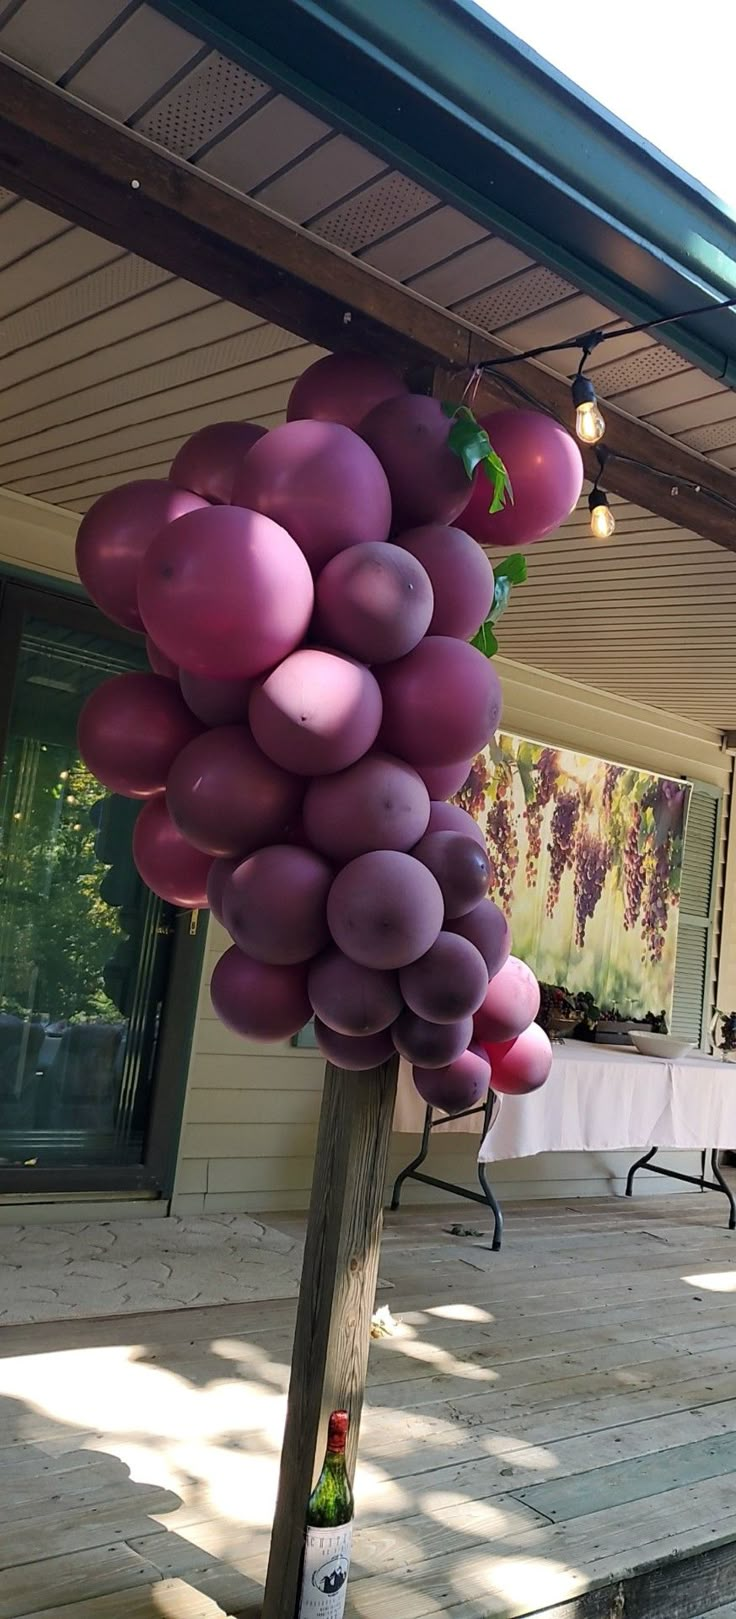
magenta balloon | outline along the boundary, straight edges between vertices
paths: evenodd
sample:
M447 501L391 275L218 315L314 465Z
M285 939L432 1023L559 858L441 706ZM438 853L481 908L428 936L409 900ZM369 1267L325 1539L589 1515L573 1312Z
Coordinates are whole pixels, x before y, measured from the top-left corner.
M458 805L442 801L430 803L430 813L427 832L444 831L452 831L460 833L475 840L485 850L486 840L482 829L477 821Z
M251 1040L280 1041L290 1039L310 1020L311 1011L306 988L306 965L279 966L269 965L251 959L233 945L220 958L213 971L210 992L213 1008L222 1022L233 1031Z
M552 1048L548 1037L537 1023L533 1022L515 1039L499 1044L488 1044L485 1049L491 1063L491 1087L499 1094L521 1095L529 1093L541 1087L549 1076L552 1064Z
M513 488L513 501L492 516L488 512L490 484L479 478L459 523L479 544L506 548L528 545L554 532L566 519L577 504L583 484L583 462L576 440L553 418L540 412L510 410L489 415L481 420L494 450L504 462Z
M100 782L112 792L134 798L149 797L162 791L173 762L182 748L200 733L201 726L186 707L175 683L154 673L130 672L112 678L97 688L86 701L79 716L77 735L79 751L85 763Z
M216 680L196 675L182 669L179 675L179 682L183 697L191 712L207 726L221 726L246 722L248 705L253 683L250 679Z
M152 671L163 678L178 680L179 672L177 665L170 659L155 645L150 636L146 636L146 654Z
M327 899L333 876L332 868L322 857L310 850L292 845L282 844L260 849L238 866L225 886L222 904L225 926L239 948L257 960L276 965L289 965L308 960L324 947L329 937L326 916Z
M329 929L336 944L352 960L366 966L393 969L403 967L425 953L435 941L442 927L444 908L440 889L432 874L419 862L406 853L382 850L364 854L351 862L336 877L329 894L327 913Z
M240 861L236 859L217 858L212 861L207 881L207 900L209 908L214 918L220 925L224 926L224 917L222 907L225 887L230 877Z
M234 485L233 502L265 514L290 532L316 574L336 553L356 544L387 540L391 524L391 499L387 480L379 461L359 436L337 423L301 420L288 422L272 430L250 450Z
M377 681L367 668L345 656L318 648L302 648L288 657L253 689L249 707L250 724L256 741L270 759L301 775L327 775L344 769L364 755L375 741L381 723L382 705Z
M501 711L501 686L492 662L470 645L449 637L426 637L408 656L378 670L377 675L382 694L384 711L380 745L420 768L454 763L458 758L480 753L496 731Z
M468 759L456 763L434 766L415 766L428 788L431 801L442 801L450 798L464 786L472 769L473 759Z
M421 563L429 577L434 595L434 610L428 631L432 635L449 635L468 641L475 636L490 611L494 596L494 577L491 565L480 546L462 529L439 524L429 524L403 533L397 537L397 544L409 552ZM486 489L491 487L484 478Z
M527 965L512 955L490 981L483 1003L475 1015L474 1026L476 1040L485 1045L513 1040L527 1028L537 1016L540 1004L540 992L537 980Z
M306 418L337 423L356 430L368 412L385 400L408 392L406 385L400 377L379 359L364 354L341 353L328 355L312 364L294 384L287 407L287 421Z
M315 1017L314 1026L318 1047L327 1060L336 1067L350 1071L364 1072L380 1065L394 1055L394 1047L390 1031L386 1030L371 1035L359 1037L341 1034L331 1029L319 1019Z
M181 835L170 818L162 796L157 796L143 806L135 823L132 846L134 862L142 880L160 898L177 907L193 909L207 906L207 884L211 863L210 857L193 848Z
M194 674L220 679L244 679L263 672L284 657L299 643L308 625L313 607L313 583L305 560L289 534L261 514L223 506L209 506L180 518L162 531L146 553L139 575L139 607L148 632L167 655Z
M508 960L511 948L511 932L506 918L492 900L485 898L471 911L447 924L448 930L469 940L481 954L485 962L489 979L495 976Z
M467 1048L473 1037L473 1026L472 1017L468 1016L452 1023L439 1024L426 1020L409 1009L405 1009L391 1028L394 1047L404 1059L421 1068L434 1069L442 1068L457 1060Z
M390 488L395 530L427 523L451 523L467 505L471 486L462 461L448 446L451 424L438 400L424 395L407 395L386 401L375 408L362 423L361 434L383 465Z
M427 832L412 851L415 858L423 863L434 875L442 892L446 918L453 919L472 910L487 894L490 878L490 862L484 846L474 837L469 837L463 832L448 830Z
M167 780L166 796L169 813L182 834L196 847L214 856L245 856L261 846L280 842L301 804L304 782L278 767L259 750L246 726L222 726L204 733L183 749L176 759Z
M491 1066L483 1048L472 1043L464 1053L443 1068L429 1069L415 1066L412 1071L413 1081L418 1092L427 1105L452 1115L485 1103L491 1080Z
M316 585L316 604L320 638L371 664L393 661L411 651L426 633L432 616L434 600L430 579L419 561L396 545L377 542L349 548L332 558L321 572Z
M371 752L347 769L334 775L315 779L308 787L303 810L305 833L308 843L342 864L370 850L383 849L408 852L427 830L430 810L429 794L417 772L404 762L381 753Z
M374 1034L390 1027L402 1009L402 998L396 974L360 966L332 946L315 960L309 969L308 990L311 1004L315 1013L331 1030L344 1035L361 1036Z
M132 630L141 631L144 627L137 600L138 577L142 561L150 545L161 529L183 515L205 507L206 503L192 492L175 489L167 480L137 480L104 493L82 519L76 542L76 566L81 580L92 600L108 617Z
M204 426L183 444L172 463L168 476L171 483L182 489L190 490L216 504L230 504L234 481L245 456L256 441L265 435L266 429L248 422L226 421Z
M422 1017L434 1023L452 1023L463 1017L474 1014L483 1001L488 985L488 973L482 956L473 944L459 935L443 931L425 955L402 970L399 976L401 992L408 1007Z

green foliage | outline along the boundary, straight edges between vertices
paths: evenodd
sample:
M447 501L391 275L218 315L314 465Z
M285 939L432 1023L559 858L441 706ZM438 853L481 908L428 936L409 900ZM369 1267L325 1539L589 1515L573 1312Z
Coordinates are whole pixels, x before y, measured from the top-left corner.
M470 481L479 467L494 487L488 511L491 516L506 506L507 499L513 503L513 490L506 467L501 459L492 448L488 433L478 422L471 409L463 404L455 405L443 402L442 409L452 422L448 440L449 449L460 458Z
M515 553L494 567L494 597L490 612L471 644L489 657L494 656L498 650L498 643L494 627L507 609L513 586L525 582L527 578L527 561L521 553Z

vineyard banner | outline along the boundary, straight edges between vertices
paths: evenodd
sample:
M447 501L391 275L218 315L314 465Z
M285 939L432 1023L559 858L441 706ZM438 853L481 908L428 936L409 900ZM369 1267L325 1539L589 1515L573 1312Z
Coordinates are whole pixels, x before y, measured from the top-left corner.
M530 965L541 981L592 995L597 1005L633 1017L664 1011L670 1017L673 996L682 858L690 785L504 734L474 762L469 780L456 799L485 827L492 866L491 895L510 918L515 952Z

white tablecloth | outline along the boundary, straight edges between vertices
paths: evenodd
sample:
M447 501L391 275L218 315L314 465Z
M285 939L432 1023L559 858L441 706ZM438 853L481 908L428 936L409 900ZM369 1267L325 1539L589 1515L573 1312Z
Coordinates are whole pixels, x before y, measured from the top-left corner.
M502 1161L553 1151L599 1151L629 1149L644 1151L655 1146L670 1149L736 1148L736 1065L698 1054L675 1062L643 1057L631 1050L567 1042L555 1048L551 1077L540 1090L525 1097L501 1097L499 1108L478 1155L483 1162Z

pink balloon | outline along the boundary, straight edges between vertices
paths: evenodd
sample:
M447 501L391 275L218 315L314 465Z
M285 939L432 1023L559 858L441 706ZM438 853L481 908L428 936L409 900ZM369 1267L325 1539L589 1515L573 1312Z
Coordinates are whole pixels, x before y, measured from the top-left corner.
M310 782L304 802L304 826L307 842L341 864L373 849L410 850L427 829L430 809L428 793L418 774L405 762L377 752L370 752L346 770Z
M253 960L233 945L217 962L212 975L210 994L215 1013L227 1027L246 1038L262 1041L282 1041L291 1038L310 1020L311 1011L306 988L306 965L274 966Z
M316 574L336 553L356 544L387 540L391 524L391 496L382 467L362 438L337 423L301 420L288 422L272 430L250 450L234 485L233 503L261 512L289 531Z
M287 421L307 418L338 423L355 430L370 410L385 400L409 392L401 378L379 359L365 354L339 353L328 355L312 364L294 384L287 407Z
M473 760L469 759L456 763L434 766L415 766L428 788L431 801L442 801L450 798L464 786L472 768Z
M234 480L244 458L254 443L266 433L266 429L250 422L226 421L204 426L183 444L172 463L168 476L171 483L182 489L190 490L215 504L230 504Z
M290 965L308 960L324 947L329 937L326 916L327 897L332 883L332 868L319 855L308 849L283 844L259 850L239 865L225 886L222 905L225 925L238 947L254 959L275 965Z
M77 736L79 751L85 763L100 782L112 792L134 798L145 798L161 792L176 756L202 729L186 707L175 683L152 673L128 672L111 678L96 689L85 702L79 717Z
M452 1023L439 1024L430 1022L406 1008L392 1027L392 1036L394 1045L399 1054L412 1064L421 1068L434 1069L443 1068L457 1060L468 1047L473 1037L473 1026L472 1017L468 1016Z
M428 832L411 852L434 874L442 893L446 918L451 919L471 911L487 894L490 878L490 862L484 846L474 837L468 837L462 832L449 830Z
M349 1071L364 1072L380 1065L394 1056L394 1046L389 1030L361 1037L343 1035L332 1030L319 1019L315 1018L314 1026L318 1047L327 1060L335 1067Z
M179 833L169 815L162 796L158 796L145 804L138 815L133 832L133 856L136 867L144 883L160 898L177 907L194 909L207 906L207 884L212 858L191 847Z
M422 565L428 574L434 594L434 609L428 634L455 636L467 641L473 638L488 615L494 599L494 577L491 565L480 546L462 529L439 524L428 524L397 536L397 544L413 555ZM485 489L491 488L484 477Z
M240 862L239 859L216 858L212 862L207 881L207 902L212 915L219 924L224 926L223 904L224 892L228 880Z
M456 804L441 801L431 803L429 821L426 829L428 833L439 831L455 831L473 839L485 850L486 840L482 829L478 823L471 815Z
M582 458L576 440L553 418L541 412L510 410L491 414L481 420L494 450L504 462L513 488L513 501L491 516L488 509L490 485L486 479L478 479L459 524L482 545L509 548L531 544L554 532L567 518L576 505L581 493L584 472Z
M537 1023L533 1023L514 1039L501 1044L489 1044L484 1047L491 1063L491 1086L497 1094L523 1095L542 1087L549 1076L552 1064L552 1048L548 1037Z
M406 853L382 850L362 855L343 868L334 881L328 899L327 915L329 928L335 943L353 961L369 967L395 969L406 965L425 953L435 941L442 927L444 910L441 892L432 874L421 864Z
M490 981L485 998L474 1019L475 1039L485 1046L516 1039L536 1018L540 1004L540 992L537 980L527 965L512 955Z
M394 972L380 971L358 965L334 947L330 947L311 964L308 979L308 992L315 1014L332 1030L343 1035L358 1036L372 1035L390 1027L402 1009L402 998L397 977Z
M511 932L506 918L492 900L485 898L476 907L464 915L447 923L448 930L469 940L481 954L485 962L489 978L495 977L509 958L511 946Z
M146 636L146 654L152 671L163 678L178 680L179 672L177 665L170 659L155 645L150 636Z
M434 600L430 579L419 561L397 545L378 543L350 547L334 556L321 572L316 585L316 604L320 638L358 658L372 664L392 661L407 654L426 634L432 616Z
M477 755L487 745L497 728L501 711L501 686L492 662L474 647L450 637L427 637L407 656L376 671L384 706L380 745L420 768L453 763L460 756Z
M336 653L317 648L302 648L288 657L254 688L250 701L249 716L254 737L264 752L278 764L301 775L326 775L343 770L367 752L375 740L381 722L382 706L379 688L373 675L363 665Z
M460 1056L443 1068L428 1069L415 1066L412 1071L415 1087L427 1105L452 1115L477 1106L485 1102L491 1080L491 1066L483 1048L472 1043Z
M401 992L408 1007L420 1016L434 1023L451 1023L476 1012L483 1000L488 986L488 973L482 956L473 944L459 935L443 931L424 956L401 970L399 977Z
M76 566L81 580L92 600L108 617L130 629L140 631L144 627L137 600L138 577L144 555L160 530L183 515L204 507L206 503L193 493L175 489L167 480L137 480L103 493L82 519L76 542Z
M169 813L184 837L197 848L216 856L245 856L261 846L279 842L300 806L304 783L281 769L259 751L246 725L220 727L205 732L184 748L175 760L167 780L166 797Z
M179 674L179 682L183 697L188 707L202 723L211 727L245 723L247 717L249 700L253 684L250 679L216 680L196 675L182 668Z
M393 508L394 528L399 530L427 523L451 523L467 505L471 485L461 459L448 446L451 423L438 400L422 395L407 395L386 401L375 408L362 423L361 434L381 462L388 480Z
M300 641L309 623L313 605L313 584L305 559L289 535L266 517L237 508L209 506L180 518L162 531L146 553L139 576L139 608L147 629L164 652L182 667L195 674L218 679L244 679L263 672L288 654Z

